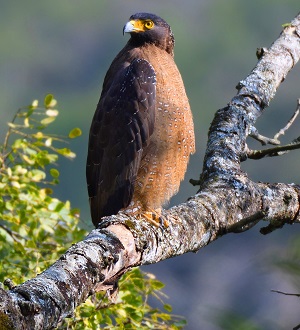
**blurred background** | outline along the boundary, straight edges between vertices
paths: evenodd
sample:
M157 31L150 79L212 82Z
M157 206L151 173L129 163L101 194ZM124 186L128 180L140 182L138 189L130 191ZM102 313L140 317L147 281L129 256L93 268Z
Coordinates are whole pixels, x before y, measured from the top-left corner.
M0 57L0 97L1 101L0 124L0 137L2 141L7 128L6 124L20 106L30 104L33 99L43 99L46 94L52 93L58 101L60 117L53 128L57 134L66 134L74 127L80 127L84 135L69 146L78 154L74 161L60 161L61 183L56 193L59 199L71 201L73 207L81 209L82 226L92 229L89 213L85 176L85 165L89 127L100 93L104 75L114 57L127 41L129 36L122 36L122 29L131 14L142 11L155 13L164 18L171 26L176 38L175 58L184 80L194 116L197 146L197 152L191 159L188 172L179 192L171 201L170 206L184 201L197 190L188 183L189 178L197 178L201 171L209 125L217 109L225 106L236 93L234 86L247 75L257 62L255 54L257 47L268 47L277 37L282 29L281 25L290 21L299 12L299 0L267 0L263 1L217 0L142 0L119 1L115 0L93 0L11 1L0 0L0 34L1 38ZM300 232L298 226L288 226L265 237L259 234L259 225L244 233L227 235L195 254L188 254L143 268L144 271L153 273L166 284L167 302L174 307L174 314L184 315L188 322L187 329L235 329L234 324L226 326L221 319L228 312L244 317L255 324L258 329L289 329L300 323L298 299L273 293L271 289L293 292L297 292L290 279L274 267L274 262L284 256L292 241ZM257 124L261 134L272 136L288 121L296 106L296 99L300 97L298 66L288 76L267 111ZM244 162L243 167L253 180L272 182L300 182L299 166L300 152L296 151L279 158ZM281 142L287 142L299 135L300 120L299 118ZM249 140L250 146L259 149L260 145Z

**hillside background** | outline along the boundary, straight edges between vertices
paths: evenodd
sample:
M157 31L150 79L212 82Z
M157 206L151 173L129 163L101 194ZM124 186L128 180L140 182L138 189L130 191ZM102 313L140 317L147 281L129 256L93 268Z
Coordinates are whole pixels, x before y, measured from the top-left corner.
M129 39L122 35L122 29L131 14L142 11L155 13L164 18L171 26L176 38L175 58L184 80L194 116L197 146L197 152L191 159L188 172L179 192L171 201L170 206L184 201L197 190L188 183L188 178L197 178L201 170L209 125L216 110L226 105L234 95L236 84L248 74L257 61L255 54L257 47L269 47L281 31L281 25L290 21L299 12L299 0L267 0L263 1L215 0L151 0L145 1L93 0L11 1L0 0L0 98L1 102L0 123L0 136L2 140L6 130L6 124L21 105L26 105L36 98L42 99L47 93L53 93L58 101L60 118L54 128L57 134L65 133L74 127L80 127L84 135L69 146L78 154L74 161L64 161L60 162L61 183L55 194L62 200L70 200L73 206L81 209L82 226L92 230L85 180L85 165L89 127L100 93L105 72L116 54ZM272 260L277 260L300 230L297 226L289 226L264 237L259 234L259 225L246 233L226 236L202 250L197 254L189 254L142 268L153 273L166 284L165 292L169 296L168 303L173 305L175 314L184 315L188 321L187 329L218 330L217 320L224 310L242 315L262 329L289 329L300 323L298 300L270 292L271 288L289 292L297 292L287 277L272 267ZM280 89L266 114L259 121L257 126L262 134L270 136L275 134L289 119L296 106L296 99L300 97L300 70L297 66ZM296 151L280 158L246 162L243 166L253 180L300 183L300 152ZM287 141L300 135L300 118L282 141ZM260 148L259 144L249 141L251 147Z

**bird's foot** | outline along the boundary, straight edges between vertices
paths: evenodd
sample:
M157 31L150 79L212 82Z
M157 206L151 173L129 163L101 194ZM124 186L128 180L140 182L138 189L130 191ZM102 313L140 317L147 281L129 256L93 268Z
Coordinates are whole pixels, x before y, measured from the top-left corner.
M161 216L161 208L155 209L147 208L146 210L141 207L133 207L131 204L131 208L130 206L122 211L129 216L135 216L137 219L142 220L146 219L149 223L157 227L164 226L164 227L168 227L169 225L167 221Z
M159 208L160 209L146 211L142 211L140 214L140 218L142 219L144 218L150 223L158 227L162 226L167 227L169 226L168 222L161 216L161 209Z

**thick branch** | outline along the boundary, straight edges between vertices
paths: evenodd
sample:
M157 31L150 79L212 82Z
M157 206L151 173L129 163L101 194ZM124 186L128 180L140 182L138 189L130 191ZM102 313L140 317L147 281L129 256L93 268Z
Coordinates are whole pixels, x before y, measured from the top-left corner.
M2 293L4 298L0 306L0 317L11 323L14 329L48 329L56 326L61 319L72 314L75 307L97 290L111 288L121 275L132 266L153 263L191 251L196 251L221 236L229 232L245 230L253 225L261 218L271 223L272 228L280 227L285 223L300 222L299 205L300 187L295 185L258 183L252 182L240 168L240 162L247 158L246 138L257 119L274 96L278 87L300 58L300 15L298 15L284 31L268 51L264 53L257 65L246 79L240 82L237 94L226 107L217 112L209 131L209 137L198 194L182 204L163 212L164 225L157 227L148 222L135 219L122 214L105 218L100 227L92 231L85 240L73 246L50 268L35 278Z

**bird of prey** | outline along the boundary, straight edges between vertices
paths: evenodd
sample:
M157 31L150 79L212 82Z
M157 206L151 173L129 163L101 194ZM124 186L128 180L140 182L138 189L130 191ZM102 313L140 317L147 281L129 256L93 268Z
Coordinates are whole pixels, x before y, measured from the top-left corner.
M116 214L121 210L130 215L144 215L147 219L159 217L161 207L179 190L180 181L184 178L190 154L195 152L194 130L192 116L188 100L180 73L174 61L174 37L170 27L163 19L153 14L143 13L138 13L131 16L123 29L123 33L130 33L130 38L125 46L114 59L106 74L100 99L91 124L89 140L86 173L92 221L96 227L101 221L102 217Z

